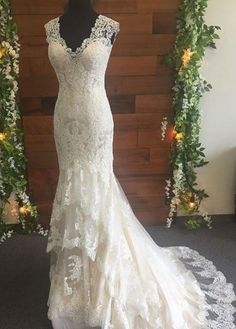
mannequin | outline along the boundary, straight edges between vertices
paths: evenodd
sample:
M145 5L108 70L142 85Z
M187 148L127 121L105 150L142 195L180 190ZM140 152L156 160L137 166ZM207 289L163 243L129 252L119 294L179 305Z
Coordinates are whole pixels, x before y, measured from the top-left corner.
M59 18L60 30L60 34L66 43L67 47L71 48L73 52L81 45L84 39L90 36L91 30L95 23L95 22L99 15L93 8L92 4L93 0L69 0L65 7L64 14ZM115 32L110 40L113 45L114 40Z

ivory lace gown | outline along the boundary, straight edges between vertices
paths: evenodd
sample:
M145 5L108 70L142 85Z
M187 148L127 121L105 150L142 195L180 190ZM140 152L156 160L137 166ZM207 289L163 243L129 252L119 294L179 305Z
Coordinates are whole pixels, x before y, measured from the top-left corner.
M45 24L48 46L48 56L57 76L59 84L59 91L54 114L54 135L60 171L51 217L47 249L50 254L50 277L51 283L48 300L48 316L55 328L80 329L99 326L104 329L235 329L233 315L235 309L232 303L235 297L232 284L226 282L224 275L216 270L215 266L196 251L186 247L174 247L162 248L157 245L135 216L123 190L113 171L113 119L104 84L105 72L112 48L111 35L119 32L119 22L100 13L90 35L74 52L68 48L64 39L60 36L59 17L54 18Z

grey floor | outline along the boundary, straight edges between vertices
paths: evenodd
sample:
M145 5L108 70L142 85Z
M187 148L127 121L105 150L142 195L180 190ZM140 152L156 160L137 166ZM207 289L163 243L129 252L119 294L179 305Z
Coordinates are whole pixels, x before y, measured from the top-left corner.
M46 248L47 238L36 235L27 236L21 235L15 235L0 246L0 329L52 329L50 322L47 318L47 308L46 304L49 285L49 279L48 275L49 267L49 255L45 253ZM159 226L153 226L145 227L159 246L166 246L185 245L197 250L205 257L212 260L219 270L223 272L226 276L228 281L233 283L236 288L236 221L227 216L216 219L212 230L205 228L192 232L185 229L180 221L170 229Z

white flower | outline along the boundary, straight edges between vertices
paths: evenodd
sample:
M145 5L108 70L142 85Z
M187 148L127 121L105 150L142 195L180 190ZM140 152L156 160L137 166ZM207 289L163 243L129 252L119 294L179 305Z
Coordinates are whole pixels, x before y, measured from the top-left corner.
M171 227L173 220L173 218L167 218L167 220L166 227L169 228Z
M163 117L163 119L161 123L161 134L162 138L160 139L164 140L166 135L166 132L168 124L167 117Z
M7 41L2 41L2 46L9 49L11 46L9 42Z
M201 214L203 215L202 216L208 227L210 230L212 227L212 217L207 214L209 213L206 212Z
M4 77L9 80L13 80L14 78L10 75L8 74Z
M18 90L18 85L17 81L13 81L13 88L14 92L17 92Z

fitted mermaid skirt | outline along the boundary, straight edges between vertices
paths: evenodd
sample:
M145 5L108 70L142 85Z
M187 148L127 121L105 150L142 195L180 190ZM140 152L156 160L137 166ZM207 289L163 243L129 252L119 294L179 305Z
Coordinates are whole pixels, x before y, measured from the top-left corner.
M89 327L100 327L104 329L231 329L235 328L233 315L235 311L233 304L235 295L232 284L227 283L225 276L215 268L212 262L206 259L197 252L184 246L163 248L158 246L137 219L120 184L113 171L113 145L114 123L104 84L105 72L112 48L111 37L119 32L119 22L100 14L97 19L90 35L74 53L67 45L60 35L59 16L45 24L47 37L49 58L58 78L59 90L54 113L54 136L59 166L59 177L52 210L47 248L50 253L50 289L47 303L48 307L48 318L52 321L53 329L83 329Z

